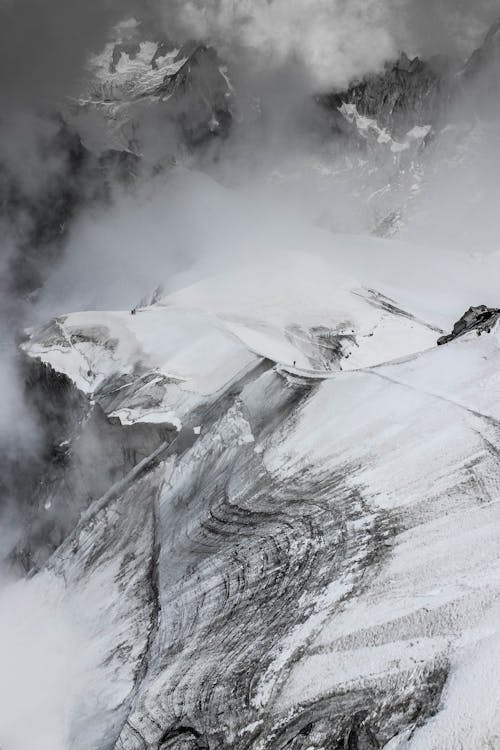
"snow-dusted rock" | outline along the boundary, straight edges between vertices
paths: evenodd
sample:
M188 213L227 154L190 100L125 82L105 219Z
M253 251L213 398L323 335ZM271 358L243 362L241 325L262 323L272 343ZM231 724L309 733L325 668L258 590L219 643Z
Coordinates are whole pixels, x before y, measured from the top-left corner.
M100 53L92 56L88 63L85 89L80 96L67 104L67 116L83 136L87 146L98 153L108 148L128 152L151 158L155 164L175 156L177 139L192 147L214 136L226 136L232 120L231 108L232 86L225 66L214 49L198 43L187 43L179 47L164 38L148 38L145 30L131 20L116 27L111 39Z

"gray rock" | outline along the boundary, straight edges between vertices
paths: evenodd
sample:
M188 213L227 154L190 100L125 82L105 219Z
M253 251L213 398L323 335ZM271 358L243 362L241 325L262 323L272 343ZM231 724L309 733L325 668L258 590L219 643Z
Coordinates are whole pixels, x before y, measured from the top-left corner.
M480 305L475 307L470 307L464 314L455 324L451 333L441 337L437 341L438 345L443 345L467 333L475 330L479 336L483 333L489 333L496 324L500 318L500 309L496 308L490 308L484 305Z

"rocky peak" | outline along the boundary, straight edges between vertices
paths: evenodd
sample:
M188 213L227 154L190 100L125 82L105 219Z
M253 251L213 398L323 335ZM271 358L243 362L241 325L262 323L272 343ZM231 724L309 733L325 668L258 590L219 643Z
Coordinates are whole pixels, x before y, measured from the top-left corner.
M166 75L162 83L153 93L163 101L167 101L178 116L183 131L189 143L196 144L213 135L227 135L232 119L230 110L231 88L222 61L214 48L192 42L181 49L176 59L183 61L179 69L172 75Z
M448 335L443 336L437 341L438 345L443 345L467 333L476 330L478 337L483 333L489 333L496 324L500 318L500 308L491 308L484 305L470 307L458 321L454 325L452 332Z
M453 61L445 56L439 56L428 61L416 57L411 59L403 52L398 59L387 64L382 72L367 76L344 91L331 93L321 98L321 102L329 109L337 111L345 104L355 105L359 113L364 116L375 118L380 126L389 128L396 136L403 134L416 125L423 126L436 123L449 98L449 76L454 67Z

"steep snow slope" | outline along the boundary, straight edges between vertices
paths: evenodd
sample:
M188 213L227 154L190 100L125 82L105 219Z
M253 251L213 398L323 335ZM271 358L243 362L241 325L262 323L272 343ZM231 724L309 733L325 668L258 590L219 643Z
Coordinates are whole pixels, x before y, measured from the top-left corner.
M372 287L381 280L380 262L365 263L366 247L353 238L344 260L294 256L283 262L204 280L137 311L76 313L60 318L33 334L24 351L66 375L112 421L177 427L141 462L88 507L46 567L62 588L61 600L68 611L84 613L87 661L76 685L86 704L67 708L67 730L73 748L133 750L145 749L323 750L328 747L448 750L494 746L500 730L494 698L462 706L469 679L475 695L479 667L498 652L496 617L500 597L499 514L500 331L466 335L439 348L437 329L412 316L407 301L419 299L421 278L402 279L396 266L385 283L399 292L405 312ZM495 676L490 669L477 695L496 695ZM437 313L438 302L420 297L419 315ZM377 242L372 245L388 258L389 248Z
M26 347L26 351L70 378L79 389L94 396L109 415L129 424L139 421L164 422L180 427L186 415L206 400L213 399L225 388L264 358L298 372L320 376L332 371L370 366L433 346L440 329L418 319L379 292L361 287L355 279L337 270L334 264L318 257L295 254L257 265L251 265L198 283L165 297L156 306L136 308L129 312L87 312L71 314L55 320L36 333ZM109 381L118 377L121 381L110 388Z

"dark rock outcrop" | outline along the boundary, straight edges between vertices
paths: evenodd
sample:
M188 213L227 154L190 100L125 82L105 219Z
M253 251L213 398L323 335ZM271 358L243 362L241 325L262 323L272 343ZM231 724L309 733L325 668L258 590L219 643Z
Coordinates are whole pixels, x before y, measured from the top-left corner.
M380 126L389 128L394 135L402 135L415 125L423 125L435 124L449 101L450 91L450 77L454 67L454 61L444 56L438 56L428 61L424 61L417 57L411 60L403 52L397 61L387 64L383 72L365 77L362 81L355 83L345 91L331 93L320 98L320 103L329 110L336 112L345 104L354 104L360 114L375 119Z
M14 476L9 488L17 498L19 517L23 519L21 536L12 556L12 563L19 563L23 570L31 571L40 567L74 528L82 512L169 438L170 434L162 425L121 425L118 420L108 420L98 402L90 403L66 376L35 360L24 359L21 366L25 378L26 400L37 419L39 442L38 450L28 463L25 459L23 466L11 465L4 459L0 464L2 470L1 489L7 473Z
M443 345L465 334L474 330L480 335L483 333L490 333L492 327L497 323L500 318L500 308L491 308L484 305L480 305L475 307L470 307L464 314L455 324L451 333L438 339L438 345Z
M228 136L232 118L230 107L231 92L227 77L223 74L223 64L213 48L202 45L190 44L179 52L178 58L187 58L181 68L173 75L166 76L162 84L154 91L155 95L168 102L186 140L191 145L196 145L214 136Z
M339 111L343 104L355 105L359 114L374 119L380 127L388 128L394 137L403 135L414 126L439 125L449 110L451 104L463 93L474 93L472 87L479 89L479 94L486 89L489 96L499 90L497 68L500 64L500 19L490 29L480 47L474 51L462 69L457 61L445 55L437 55L427 60L417 57L411 59L403 52L397 61L388 62L381 73L368 75L360 81L355 82L346 90L333 92L319 97L320 103L333 114L333 128L341 133L347 129Z
M59 117L55 121L54 135L41 144L39 173L33 175L34 189L32 185L25 186L11 168L0 162L0 220L10 235L15 249L9 265L9 273L5 275L8 287L3 289L8 293L25 296L38 289L43 283L46 271L57 261L62 250L62 244L72 221L83 207L109 201L113 185L130 183L138 174L140 162L138 157L128 152L109 150L96 157L84 146L78 134Z

